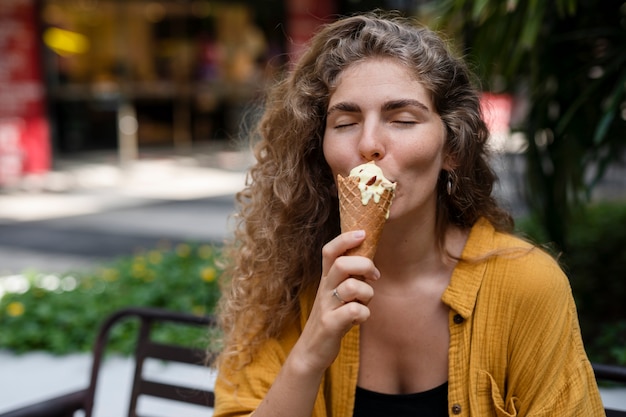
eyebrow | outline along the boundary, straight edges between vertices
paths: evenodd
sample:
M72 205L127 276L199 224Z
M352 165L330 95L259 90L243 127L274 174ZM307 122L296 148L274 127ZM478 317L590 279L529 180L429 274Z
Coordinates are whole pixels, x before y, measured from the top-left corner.
M401 99L399 100L394 100L384 103L382 110L384 111L395 110L400 108L409 107L416 107L421 110L429 112L430 110L425 104L418 100L412 99Z
M329 115L336 111L339 111L355 113L359 112L361 110L359 106L357 104L349 102L339 102L328 109L327 114L328 115Z
M415 107L423 111L430 111L430 109L423 103L418 100L412 99L401 99L397 100L392 100L384 103L382 107L382 111L389 111L407 107ZM329 115L336 111L341 111L345 112L354 113L360 112L360 106L354 103L350 102L340 102L330 107L327 112L327 115Z

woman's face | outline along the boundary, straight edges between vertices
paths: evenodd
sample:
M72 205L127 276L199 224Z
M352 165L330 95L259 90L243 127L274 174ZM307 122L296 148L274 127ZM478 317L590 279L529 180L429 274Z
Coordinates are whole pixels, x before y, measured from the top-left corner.
M390 211L390 221L409 215L412 219L434 217L436 205L436 187L439 174L442 169L449 169L444 153L445 129L440 117L435 111L429 93L407 68L394 59L373 58L352 65L340 74L336 89L330 97L323 143L324 156L336 178L337 173L347 177L352 168L360 164L374 160L389 180L397 182L396 195Z

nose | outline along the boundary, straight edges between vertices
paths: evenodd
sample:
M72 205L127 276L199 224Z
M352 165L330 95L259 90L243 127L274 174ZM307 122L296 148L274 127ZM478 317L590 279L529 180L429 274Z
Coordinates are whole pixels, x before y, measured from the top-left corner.
M365 126L362 132L359 142L359 152L362 158L368 161L377 161L383 158L385 154L385 150L383 132L375 126Z

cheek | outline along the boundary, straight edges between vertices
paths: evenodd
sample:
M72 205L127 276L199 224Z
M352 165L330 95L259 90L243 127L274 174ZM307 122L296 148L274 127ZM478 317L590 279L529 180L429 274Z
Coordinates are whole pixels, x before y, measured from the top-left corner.
M434 126L423 133L422 140L415 141L410 152L413 157L413 165L420 166L426 171L434 170L438 171L443 168L444 162L444 147L445 138L444 129L442 124L438 124L437 126Z
M344 159L342 156L342 147L338 145L338 143L332 139L328 140L325 135L322 145L324 157L327 163L330 167L333 173L333 178L340 170L340 162Z
M439 170L443 164L443 146L433 143L423 143L425 144L420 144L405 152L401 155L405 158L406 165L411 166L416 170L423 171Z

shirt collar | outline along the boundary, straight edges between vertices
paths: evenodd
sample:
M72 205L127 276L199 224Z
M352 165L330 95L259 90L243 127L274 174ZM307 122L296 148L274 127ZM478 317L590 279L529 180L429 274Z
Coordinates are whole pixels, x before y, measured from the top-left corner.
M487 266L487 258L489 258L489 254L493 249L493 243L495 235L495 230L491 224L485 218L480 218L472 228L469 235L460 259L453 272L450 283L442 297L442 301L467 320L474 310L477 297Z

